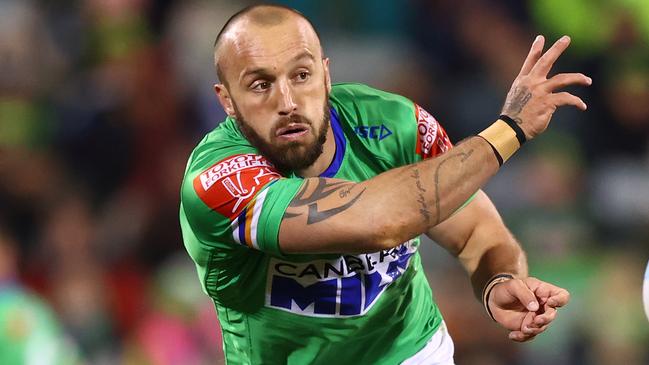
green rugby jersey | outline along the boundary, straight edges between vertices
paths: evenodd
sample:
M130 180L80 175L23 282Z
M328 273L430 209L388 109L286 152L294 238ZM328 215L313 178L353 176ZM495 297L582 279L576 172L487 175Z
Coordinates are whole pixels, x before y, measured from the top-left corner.
M396 364L410 357L420 350L441 324L442 319L427 282L418 252L419 237L391 249L367 254L288 255L281 252L278 241L280 223L287 206L305 181L296 175L283 176L242 136L233 118L228 118L201 141L190 156L181 190L180 218L185 247L196 264L202 287L215 303L223 333L227 364ZM336 143L335 158L322 176L358 182L369 179L385 171L443 153L452 146L443 129L430 114L406 98L358 84L338 84L333 86L330 98L331 125Z

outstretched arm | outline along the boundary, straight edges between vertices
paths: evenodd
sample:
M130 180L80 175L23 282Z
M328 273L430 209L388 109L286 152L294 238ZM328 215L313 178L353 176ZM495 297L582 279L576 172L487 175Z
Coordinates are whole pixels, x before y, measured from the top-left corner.
M447 218L498 170L498 164L488 143L479 137L473 137L439 157L388 171L364 182L358 183L326 178L308 178L287 209L280 228L280 247L283 252L372 252L393 247L418 235Z
M288 208L280 228L279 242L282 252L290 253L370 252L392 247L427 231L447 218L494 175L499 167L497 156L505 161L520 145L516 133L500 120L480 134L484 137L471 137L441 156L388 171L364 182L356 183L324 178L309 178ZM543 38L539 37L533 44L524 64L507 97L502 113L515 121L528 141L544 131L557 107L565 105L573 105L583 110L587 107L578 97L564 92L554 93L557 89L573 84L589 85L591 80L582 74L560 74L546 79L551 67L570 42L568 37L561 38L543 55Z

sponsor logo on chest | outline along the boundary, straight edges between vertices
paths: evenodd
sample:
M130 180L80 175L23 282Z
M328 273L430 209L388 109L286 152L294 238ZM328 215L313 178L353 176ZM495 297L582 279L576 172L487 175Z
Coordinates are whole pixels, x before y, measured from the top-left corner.
M374 253L357 255L344 255L334 259L298 263L272 258L268 269L265 306L307 316L322 317L351 317L365 314L379 299L391 283L397 280L408 268L411 256L416 252L418 243L412 240L394 248Z
M386 125L380 124L382 125L362 126L358 126L354 128L354 132L360 137L366 139L373 139L381 141L391 135L392 135L392 131L385 126Z

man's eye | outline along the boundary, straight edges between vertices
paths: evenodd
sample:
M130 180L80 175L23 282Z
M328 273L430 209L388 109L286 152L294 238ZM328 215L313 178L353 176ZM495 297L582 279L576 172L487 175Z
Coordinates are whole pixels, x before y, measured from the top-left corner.
M305 71L298 73L297 76L298 81L306 81L309 77L309 73Z
M256 84L252 87L253 90L258 91L262 91L267 89L271 86L270 82L264 81L265 82L260 82Z

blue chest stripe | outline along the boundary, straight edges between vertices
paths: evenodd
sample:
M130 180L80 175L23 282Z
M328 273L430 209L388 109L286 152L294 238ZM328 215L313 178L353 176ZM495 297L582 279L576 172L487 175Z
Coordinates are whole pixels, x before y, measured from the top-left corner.
M342 128L340 124L338 115L334 108L330 107L331 122L331 126L334 136L335 143L336 147L335 154L333 160L329 166L319 177L327 177L329 178L334 177L339 170L341 166L345 154L346 146L347 142L343 133Z

